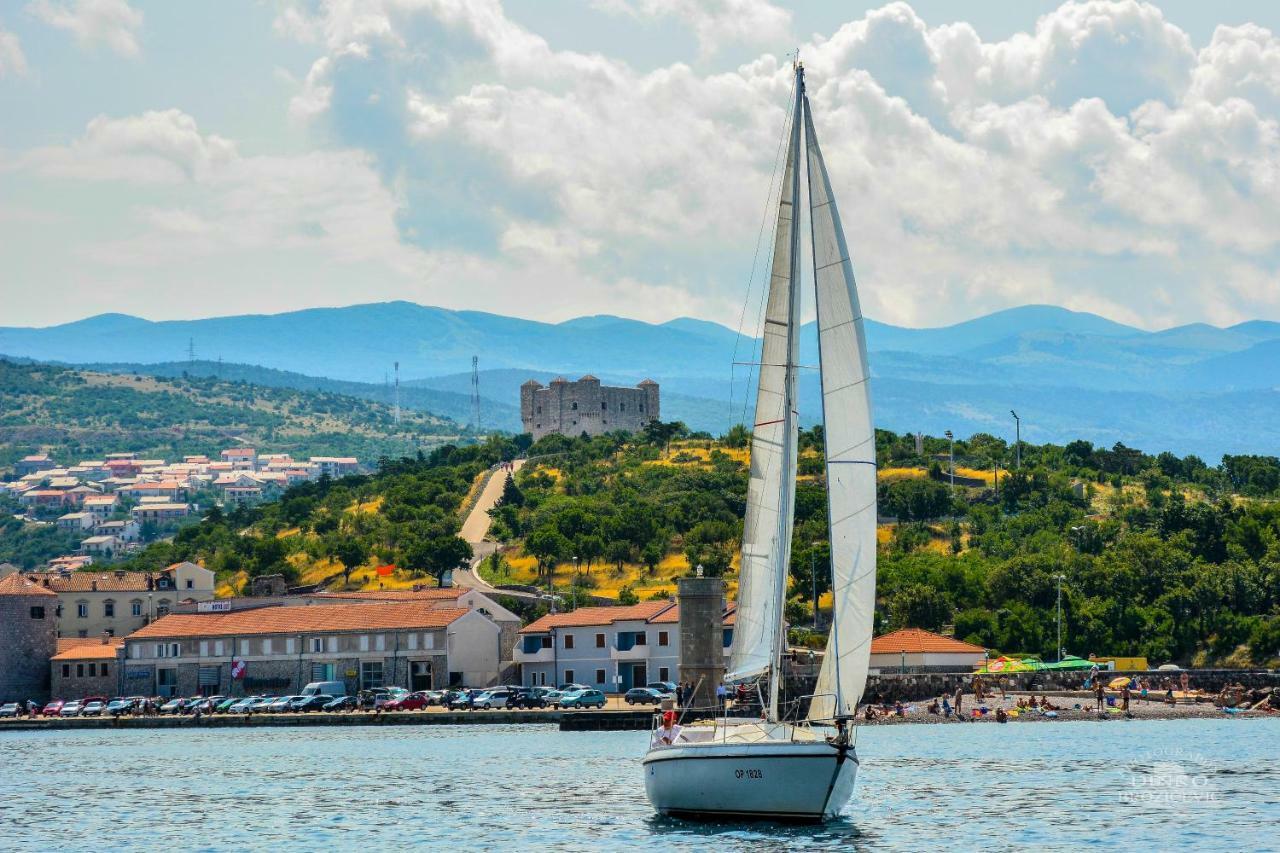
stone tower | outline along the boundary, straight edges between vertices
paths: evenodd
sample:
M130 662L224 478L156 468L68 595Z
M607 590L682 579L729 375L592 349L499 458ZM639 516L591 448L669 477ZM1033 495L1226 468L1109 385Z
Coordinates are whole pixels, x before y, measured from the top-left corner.
M58 594L39 583L15 572L0 579L0 702L23 702L30 699L43 703L49 700L50 674L50 660L56 653L56 610L59 604Z
M710 709L714 706L717 686L723 682L724 673L723 615L725 608L724 581L719 578L688 577L677 579L679 610L680 650L678 666L680 680L694 684L693 699L688 703L694 708Z

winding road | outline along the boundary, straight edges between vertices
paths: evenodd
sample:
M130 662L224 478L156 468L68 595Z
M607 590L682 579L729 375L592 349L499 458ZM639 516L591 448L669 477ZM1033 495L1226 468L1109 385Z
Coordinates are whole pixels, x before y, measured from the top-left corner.
M464 521L460 535L473 547L473 557L470 568L454 571L452 583L456 586L476 589L486 593L494 592L515 597L537 599L539 595L509 590L498 590L480 577L476 567L481 560L499 549L499 543L484 540L492 520L488 513L498 502L502 494L506 477L501 468L494 470L486 482L475 505ZM517 459L512 464L514 475L524 464L525 460Z

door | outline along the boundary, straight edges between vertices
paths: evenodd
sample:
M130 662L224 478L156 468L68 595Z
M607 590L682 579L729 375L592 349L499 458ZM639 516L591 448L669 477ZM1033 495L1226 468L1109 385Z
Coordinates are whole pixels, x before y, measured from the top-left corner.
M632 668L632 684L625 689L629 689L632 687L643 687L647 682L647 664L634 664Z
M415 691L428 690L432 689L432 682L431 663L426 661L416 661L411 663L411 681L410 690Z

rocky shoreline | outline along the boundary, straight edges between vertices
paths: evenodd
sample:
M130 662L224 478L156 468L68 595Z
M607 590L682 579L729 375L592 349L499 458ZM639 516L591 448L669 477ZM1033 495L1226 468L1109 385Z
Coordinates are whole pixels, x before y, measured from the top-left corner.
M1056 691L1047 694L1056 710L1049 715L1033 710L1017 709L1017 700L1046 694L1019 693L1009 692L1003 700L998 694L978 700L971 693L963 696L964 719L959 719L953 714L948 717L928 711L929 701L903 703L903 715L898 715L892 710L869 721L860 713L855 723L859 726L922 724L998 723L997 709L1004 709L1009 723L1080 721L1174 720L1219 718L1236 719L1280 718L1280 712L1261 710L1226 711L1214 705L1210 698L1180 698L1175 705L1165 704L1162 695L1146 701L1136 697L1131 700L1128 717L1117 706L1098 713L1093 694L1079 691ZM974 718L971 711L986 708L986 712Z

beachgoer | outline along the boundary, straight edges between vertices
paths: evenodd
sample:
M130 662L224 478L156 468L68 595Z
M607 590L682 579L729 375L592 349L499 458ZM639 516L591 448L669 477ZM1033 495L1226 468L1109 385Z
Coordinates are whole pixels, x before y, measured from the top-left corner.
M868 703L864 710L864 719L868 721L873 721L876 716L875 705Z
M939 712L939 702L935 699L929 704L927 708L927 712L932 715L937 715Z
M662 725L653 733L652 746L671 746L680 736L681 728L676 722L676 716L674 711L665 711L662 716Z
M951 716L952 708L948 696L944 695L942 698L942 702L941 707L944 718Z
M958 686L956 689L954 696L954 704L956 716L961 719L963 719L962 714L962 708L963 692L962 687Z
M1130 689L1130 685L1126 684L1122 689L1121 694L1121 708L1126 714L1129 712L1131 691Z
M998 723L1006 723L1008 720L1008 716L1003 707L998 707L996 710L996 719Z
M1097 709L1100 712L1104 711L1105 703L1105 690L1101 680L1097 680L1094 685L1094 690Z

